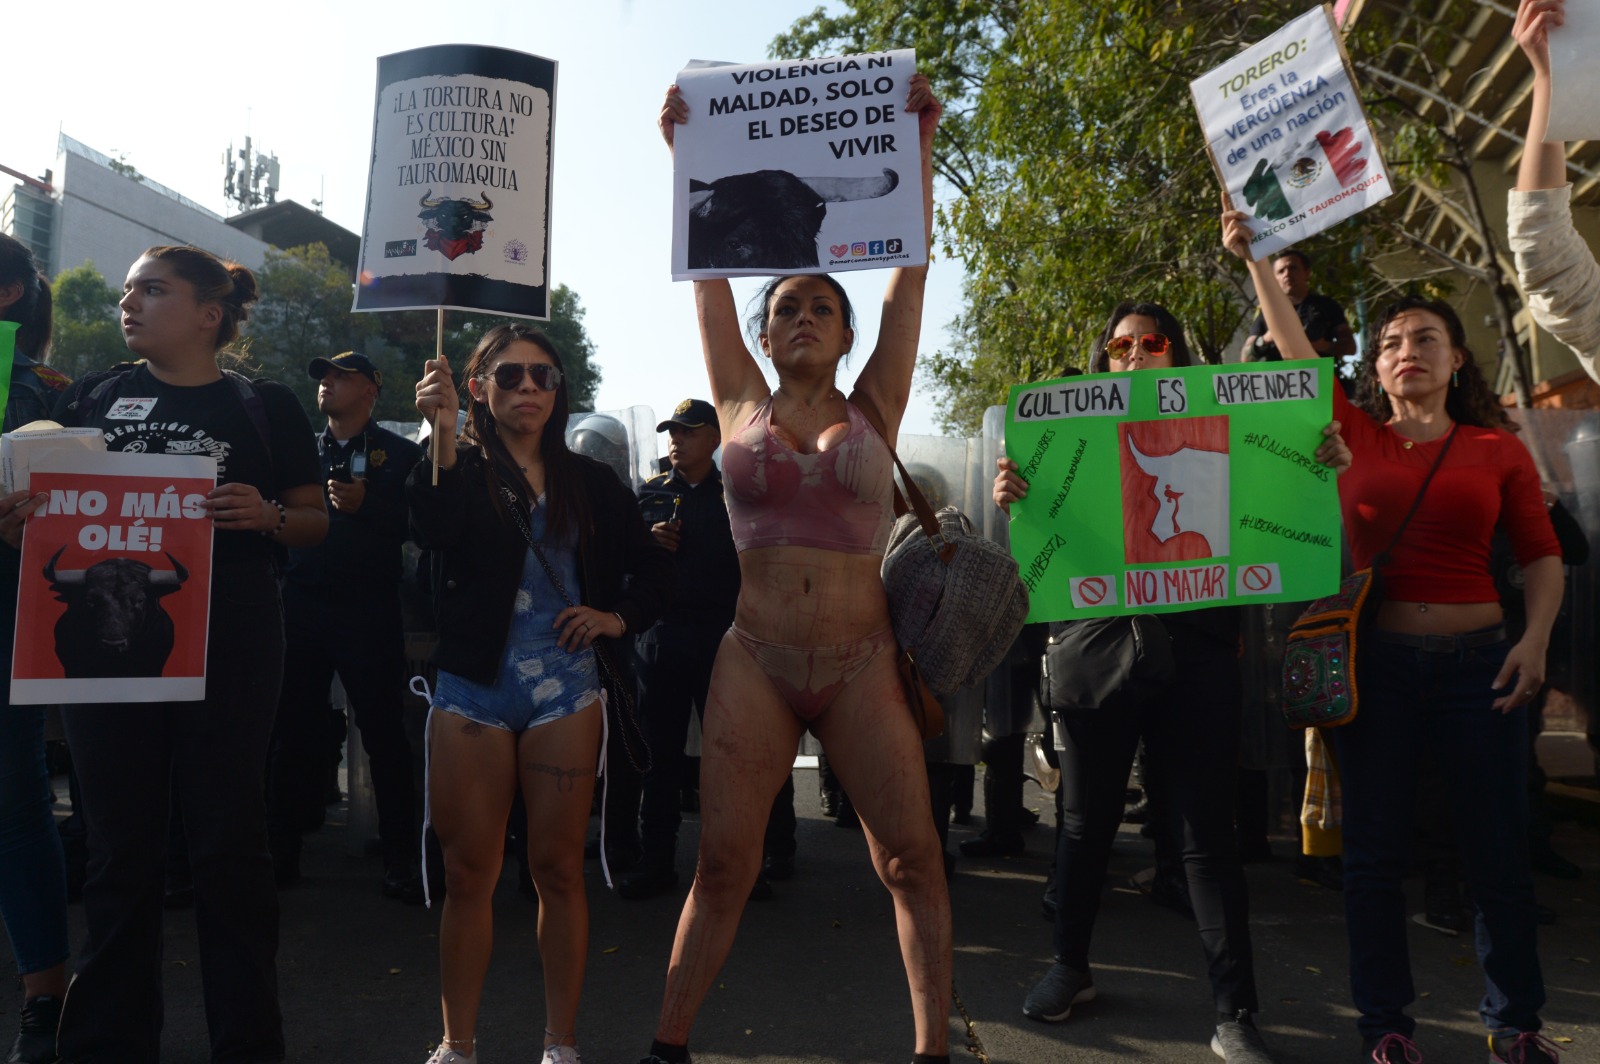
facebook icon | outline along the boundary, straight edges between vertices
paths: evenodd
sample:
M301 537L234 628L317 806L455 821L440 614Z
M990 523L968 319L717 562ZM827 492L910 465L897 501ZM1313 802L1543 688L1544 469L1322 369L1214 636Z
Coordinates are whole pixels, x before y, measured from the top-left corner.
M879 240L869 241L869 255L874 256L882 256L885 252L885 245L883 241Z

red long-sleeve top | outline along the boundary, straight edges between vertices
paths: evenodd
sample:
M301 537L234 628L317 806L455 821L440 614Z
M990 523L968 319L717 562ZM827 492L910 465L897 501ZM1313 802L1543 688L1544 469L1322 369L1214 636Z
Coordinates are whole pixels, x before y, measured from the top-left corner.
M1516 436L1502 429L1460 425L1449 451L1382 573L1385 597L1402 601L1445 603L1496 602L1499 598L1489 567L1490 541L1498 523L1505 527L1521 565L1561 552L1543 500L1539 475L1528 450ZM1338 480L1341 508L1355 566L1363 569L1389 544L1412 505L1447 436L1428 442L1409 441L1374 419L1334 389L1334 415L1354 456L1352 467Z

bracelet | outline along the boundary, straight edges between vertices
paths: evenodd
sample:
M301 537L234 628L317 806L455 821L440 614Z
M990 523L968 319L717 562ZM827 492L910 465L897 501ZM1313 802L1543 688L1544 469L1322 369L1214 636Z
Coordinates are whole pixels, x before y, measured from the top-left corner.
M613 612L613 615L618 619L621 626L621 631L619 634L619 638L627 634L628 628L625 620L619 612Z
M269 530L262 530L261 535L271 538L276 538L283 530L287 523L287 509L282 502L275 500L265 500L278 508L279 520L276 526Z

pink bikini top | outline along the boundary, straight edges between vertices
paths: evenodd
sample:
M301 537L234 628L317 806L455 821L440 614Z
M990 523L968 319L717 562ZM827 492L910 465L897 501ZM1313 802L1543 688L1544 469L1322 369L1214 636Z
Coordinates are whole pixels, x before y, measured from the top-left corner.
M853 404L846 403L850 430L839 444L810 455L789 449L772 431L770 396L724 445L722 456L725 495L734 541L739 552L760 547L791 545L877 555L884 553L892 525L893 460L886 444Z

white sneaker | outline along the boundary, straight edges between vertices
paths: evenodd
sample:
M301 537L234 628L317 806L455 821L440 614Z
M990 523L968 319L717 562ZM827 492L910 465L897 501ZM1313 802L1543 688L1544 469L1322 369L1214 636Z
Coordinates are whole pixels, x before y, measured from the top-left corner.
M477 1064L475 1049L471 1055L463 1055L441 1043L424 1064Z
M545 1048L541 1064L580 1064L580 1054L575 1046L559 1045L554 1045Z

